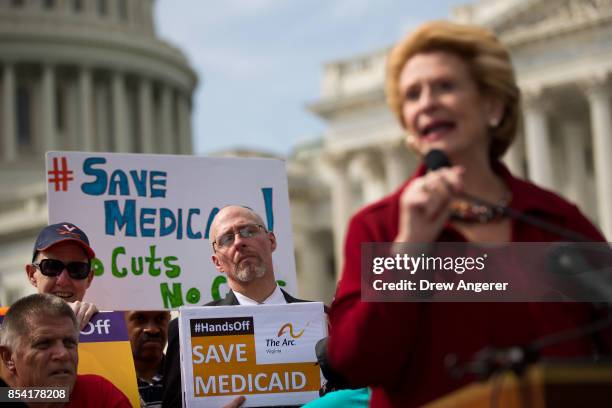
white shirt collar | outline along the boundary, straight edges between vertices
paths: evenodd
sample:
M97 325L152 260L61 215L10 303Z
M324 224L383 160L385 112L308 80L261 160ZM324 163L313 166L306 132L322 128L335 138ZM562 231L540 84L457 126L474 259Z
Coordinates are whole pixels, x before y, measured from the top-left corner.
M287 304L286 300L279 286L277 285L271 295L262 302L258 302L234 290L234 295L235 295L240 305L247 305L270 304Z

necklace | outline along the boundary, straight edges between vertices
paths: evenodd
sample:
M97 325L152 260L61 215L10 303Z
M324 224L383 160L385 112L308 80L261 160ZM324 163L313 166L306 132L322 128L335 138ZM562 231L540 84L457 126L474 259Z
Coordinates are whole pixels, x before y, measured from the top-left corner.
M454 200L451 204L451 220L469 223L482 223L482 224L501 220L504 216L504 209L508 203L508 199L502 199L494 206L477 202L461 199L463 200Z

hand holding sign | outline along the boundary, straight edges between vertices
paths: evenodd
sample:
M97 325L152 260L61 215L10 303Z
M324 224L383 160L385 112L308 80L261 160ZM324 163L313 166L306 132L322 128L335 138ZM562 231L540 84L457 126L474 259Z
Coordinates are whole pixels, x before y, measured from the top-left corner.
M83 330L94 314L98 312L96 305L92 303L77 301L73 302L68 302L68 304L72 309L75 314L78 324L81 330Z
M244 396L240 396L236 398L232 401L232 402L222 407L225 408L237 408L242 406L246 399Z

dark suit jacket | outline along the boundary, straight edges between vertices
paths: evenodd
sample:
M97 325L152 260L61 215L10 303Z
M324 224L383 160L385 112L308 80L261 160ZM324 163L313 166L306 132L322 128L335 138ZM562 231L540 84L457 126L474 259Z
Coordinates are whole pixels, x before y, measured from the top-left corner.
M163 383L164 387L163 394L163 408L178 408L182 407L182 389L180 363L178 319L174 319L169 323L168 334L168 344L164 368ZM205 306L224 306L239 305L239 302L231 289L225 298L207 303ZM305 300L301 300L293 297L281 289L287 303L293 303L306 302Z

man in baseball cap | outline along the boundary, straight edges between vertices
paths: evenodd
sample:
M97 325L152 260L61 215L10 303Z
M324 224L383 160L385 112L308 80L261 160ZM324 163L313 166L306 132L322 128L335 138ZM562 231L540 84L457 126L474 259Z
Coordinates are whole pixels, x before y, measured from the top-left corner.
M73 310L81 329L88 323L92 315L98 311L94 304L82 301L86 291L89 287L93 278L93 272L91 268L91 261L96 255L90 246L88 237L80 228L69 222L62 222L44 227L39 234L34 247L32 262L25 267L29 281L41 293L49 293L61 298L67 302Z

